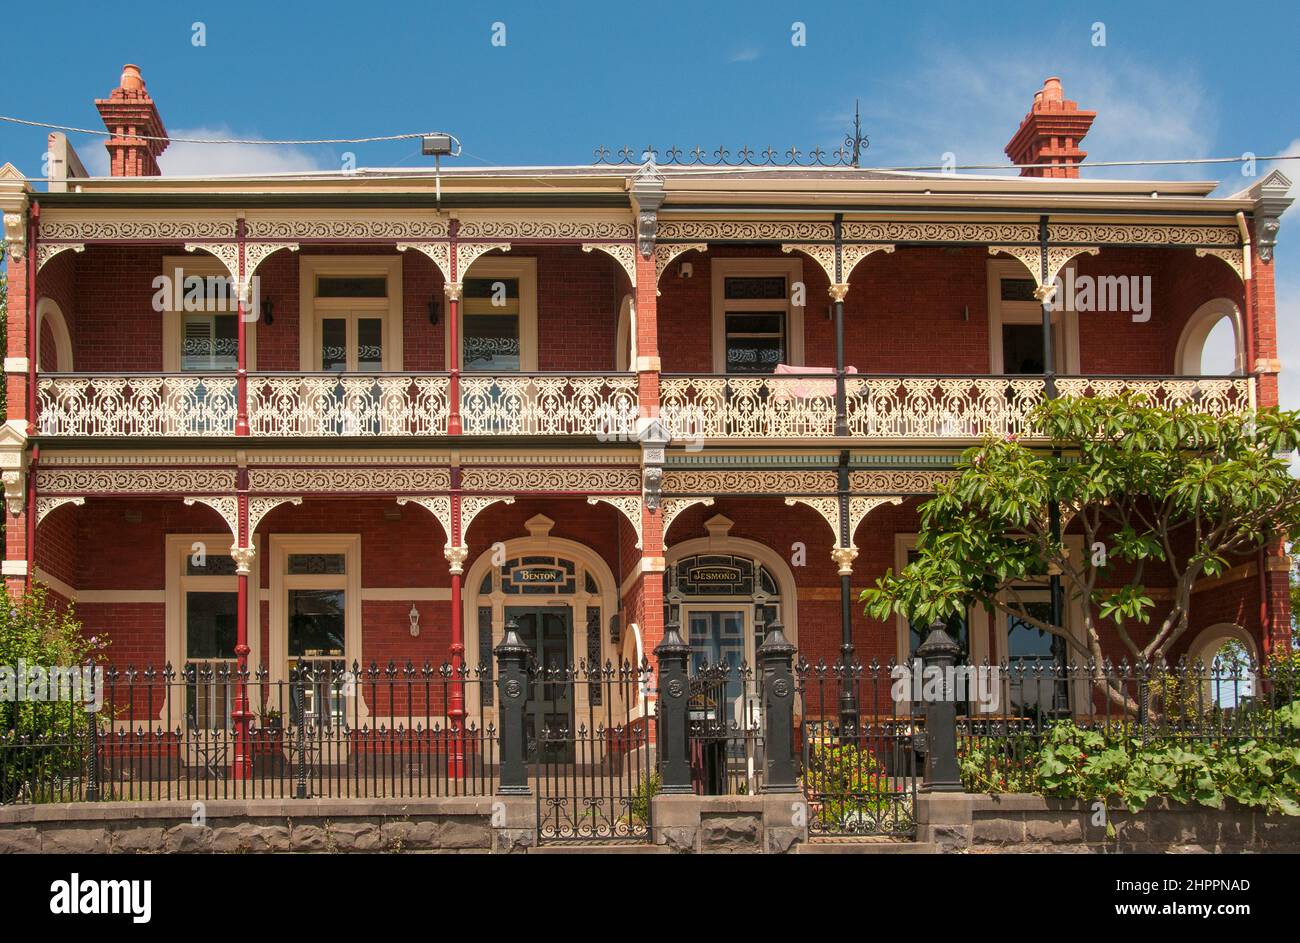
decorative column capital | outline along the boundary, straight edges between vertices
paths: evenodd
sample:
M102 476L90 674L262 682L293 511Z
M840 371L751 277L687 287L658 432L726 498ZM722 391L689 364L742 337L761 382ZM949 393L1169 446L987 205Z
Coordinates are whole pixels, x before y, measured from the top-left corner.
M3 240L8 249L8 256L15 260L21 260L25 258L26 253L27 235L24 215L16 212L4 212L3 217Z
M835 283L830 285L828 290L831 298L835 303L843 302L849 290L849 284L845 282L843 283Z
M10 514L16 516L21 515L25 507L26 497L26 477L24 471L9 469L0 474L0 479L3 483L5 504Z
M251 574L253 565L256 555L256 548L252 546L241 547L235 544L231 549L231 556L236 565L236 575L241 576L247 576Z
M831 554L833 560L838 567L838 574L842 576L851 576L853 571L852 565L859 553L858 549L854 546L836 547L832 549Z
M464 564L468 556L468 547L464 545L456 546L449 544L444 547L444 554L449 563L449 570L451 574L456 575L462 574L464 570Z
M451 302L458 302L462 299L463 287L463 282L455 281L457 282L446 282L444 285L444 290L447 300Z
M637 215L638 250L643 258L650 259L655 255L655 242L657 230L657 212L664 201L664 178L655 165L652 155L647 154L647 158L635 175L630 188L631 200Z

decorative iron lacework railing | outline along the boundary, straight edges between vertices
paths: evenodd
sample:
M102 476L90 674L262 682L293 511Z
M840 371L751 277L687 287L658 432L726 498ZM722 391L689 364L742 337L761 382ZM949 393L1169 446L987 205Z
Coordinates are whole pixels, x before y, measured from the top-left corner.
M282 437L319 436L439 436L447 433L449 379L446 375L370 374L322 374L256 375L249 380L249 419L252 436Z
M638 407L638 382L635 374L595 375L525 374L464 374L461 379L461 415L464 434L471 435L590 435L612 440L626 440L635 436Z
M1191 404L1212 415L1223 415L1255 407L1255 390L1253 378L1240 376L1163 377L1104 377L1062 377L1057 379L1058 392L1062 395L1079 396L1113 396L1123 391L1130 391L1144 395L1151 406L1166 408Z
M188 437L233 435L237 408L236 380L233 374L215 375L104 375L60 374L39 379L39 433L50 436L127 437Z
M845 378L848 431L854 437L883 440L975 439L987 435L1023 435L1028 414L1045 396L1044 380L1035 376L880 376L851 374ZM809 438L833 437L835 422L835 381L832 375L785 375L774 376L664 375L661 379L661 417L677 439ZM1062 396L1110 396L1126 390L1144 394L1152 405L1163 407L1191 403L1216 416L1254 406L1254 383L1249 377L1115 377L1058 377L1057 388Z
M248 378L249 417L252 436L271 438L324 437L442 436L447 433L450 382L445 374L261 374ZM94 437L232 437L237 405L236 379L232 374L50 374L39 379L39 430L43 436ZM845 380L848 429L852 437L879 440L972 440L987 435L1024 434L1027 414L1046 394L1041 376L890 376L850 374ZM639 412L637 378L634 374L533 374L462 374L460 409L466 435L592 436L611 441L633 441ZM827 375L662 375L660 417L676 440L829 438L835 434L835 378ZM1251 377L1057 377L1058 393L1068 396L1108 396L1132 390L1160 408L1190 403L1215 416L1254 407L1255 387Z

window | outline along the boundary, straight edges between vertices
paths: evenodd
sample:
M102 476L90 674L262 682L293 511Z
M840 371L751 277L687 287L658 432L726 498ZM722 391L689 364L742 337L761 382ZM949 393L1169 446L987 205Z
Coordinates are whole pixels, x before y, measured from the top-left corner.
M170 709L174 718L182 717L190 728L213 730L229 728L235 681L238 616L238 580L233 558L229 554L231 534L220 534L170 535L166 538L166 586L164 602L166 662L174 666L184 690L184 705L173 702ZM250 576L248 635L251 652L248 659L250 670L256 671L260 661L256 579Z
M290 685L290 713L310 724L332 726L365 718L365 699L352 697L348 673L361 658L360 535L271 535L270 540L271 597L270 601L272 665L272 680L302 678L303 684Z
M164 282L154 297L163 309L163 368L164 372L234 373L238 364L238 300L226 269L216 259L202 255L165 257L163 270ZM246 323L249 370L256 367L256 321Z
M1031 716L1059 713L1068 709L1068 681L1064 673L1068 662L1068 647L1066 641L1058 635L1046 631L1014 615L1005 616L1009 700L1010 712ZM1051 625L1052 609L1049 592L1040 586L1020 587L1020 594L1025 600L1025 613L1034 619Z
M771 374L778 364L801 364L803 360L803 308L793 305L794 286L802 277L802 265L797 259L717 259L712 262L714 371L720 373Z
M1044 370L1043 347L1042 305L1034 294L1038 284L1034 279L1026 277L1026 269L1020 262L1006 259L988 261L988 283L990 372L994 374L1042 374ZM1077 313L1067 310L1052 311L1054 370L1061 375L1079 372Z
M402 258L372 257L326 257L306 255L300 261L300 286L303 316L300 325L300 362L302 370L344 373L362 373L400 370L402 366Z
M462 306L462 326L463 332L462 369L468 372L519 372L521 363L520 282L518 278L484 278L465 279Z
M537 327L536 258L508 259L494 256L476 259L463 281L462 299L459 308L461 348L460 363L464 372L499 373L534 372L538 370ZM450 325L445 338L450 355Z

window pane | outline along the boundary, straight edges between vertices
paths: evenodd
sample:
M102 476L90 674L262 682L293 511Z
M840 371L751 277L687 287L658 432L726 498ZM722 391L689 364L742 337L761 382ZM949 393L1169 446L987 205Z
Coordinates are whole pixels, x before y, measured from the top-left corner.
M728 277L724 279L724 298L729 299L764 299L769 300L784 299L786 295L786 279L781 276L762 276L760 277Z
M345 277L322 277L317 279L317 297L330 298L386 297L386 276Z
M1017 325L1003 325L1003 371L1007 374L1043 374L1043 333L1041 325Z
M1000 296L1002 301L1016 301L1033 302L1037 301L1035 296L1036 282L1032 279L1013 279L1005 278L1000 280Z
M773 373L777 364L785 360L781 339L751 338L729 338L727 342L726 372L737 373Z
M346 559L344 554L289 554L287 562L287 573L293 575L345 574L346 570Z
M186 574L193 576L231 576L236 575L236 567L233 558L227 554L206 554L202 559L202 565L195 562L195 555L189 552L186 556Z
M226 592L186 592L186 659L234 659L237 627L237 594Z
M345 627L345 592L341 590L295 590L288 590L289 619L288 634L288 653L291 657L304 656L319 656L342 657L344 653Z
M383 353L382 330L383 321L379 318L361 318L357 322L358 338L358 347L357 358L358 370L364 372L377 372L382 370L382 357Z
M182 329L181 370L189 371L235 370L237 365L237 326L236 317L231 315L187 314L183 320Z
M784 319L782 313L745 313L727 312L727 331L731 334L742 334L779 336L783 333Z
M347 319L337 318L327 318L322 320L321 335L321 361L323 370L341 372L347 369Z

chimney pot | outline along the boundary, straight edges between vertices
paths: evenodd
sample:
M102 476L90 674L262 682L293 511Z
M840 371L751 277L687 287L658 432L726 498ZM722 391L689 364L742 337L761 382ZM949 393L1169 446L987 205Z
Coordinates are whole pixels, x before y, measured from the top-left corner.
M122 74L120 78L120 87L125 91L145 91L145 85L139 67L134 64L126 64L123 68Z

